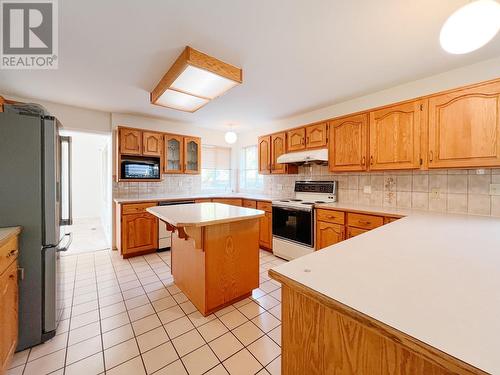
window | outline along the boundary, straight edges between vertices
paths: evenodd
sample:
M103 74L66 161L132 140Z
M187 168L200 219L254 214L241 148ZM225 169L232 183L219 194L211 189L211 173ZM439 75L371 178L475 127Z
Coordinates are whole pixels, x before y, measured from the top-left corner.
M231 191L231 150L230 148L207 145L202 145L201 155L202 163L201 185L202 190Z
M241 189L250 190L261 190L263 187L263 176L258 173L258 149L256 144L252 146L244 147L242 151L241 165L240 184Z

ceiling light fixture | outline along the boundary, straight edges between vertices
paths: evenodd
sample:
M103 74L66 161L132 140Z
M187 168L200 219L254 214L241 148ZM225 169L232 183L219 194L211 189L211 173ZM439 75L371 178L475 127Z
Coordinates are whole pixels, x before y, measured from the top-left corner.
M187 46L150 94L150 100L152 104L158 105L178 110L189 112L194 112L233 87L242 83L242 69L226 63Z
M227 144L234 144L237 140L237 134L231 129L233 129L233 125L229 125L230 129L230 130L225 133L224 138Z
M447 20L442 27L440 34L440 43L443 49L448 52L454 54L463 54L468 53L480 48L488 43L497 34L500 29L500 4L494 0L476 0L465 5L454 12Z

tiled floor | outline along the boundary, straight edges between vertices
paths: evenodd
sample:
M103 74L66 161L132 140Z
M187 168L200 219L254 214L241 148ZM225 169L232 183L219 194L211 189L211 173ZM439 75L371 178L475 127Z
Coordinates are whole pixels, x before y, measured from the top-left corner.
M51 341L16 354L7 374L41 375L46 374L117 374L122 375L159 374L212 374L280 374L281 360L281 289L279 284L269 279L267 275L267 269L284 262L265 251L260 252L260 288L253 291L253 296L204 318L186 297L173 283L169 265L170 261L170 252L155 254L123 260L117 253L105 250L62 258L62 277L65 293L65 309L58 333Z
M73 225L65 227L67 233L72 232L72 243L68 251L68 252L63 255L71 255L99 250L103 250L109 248L110 244L105 232L104 228L99 217L95 218L75 218L73 221Z

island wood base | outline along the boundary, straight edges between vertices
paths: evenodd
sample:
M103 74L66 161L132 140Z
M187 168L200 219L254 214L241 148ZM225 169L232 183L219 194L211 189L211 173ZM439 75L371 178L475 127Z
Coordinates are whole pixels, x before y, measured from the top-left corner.
M322 374L351 375L358 374L383 375L387 374L404 375L485 374L486 373L430 346L302 285L270 269L269 275L282 284L282 375Z
M259 285L259 218L199 227L191 227L177 228L167 225L167 229L175 231L172 236L171 265L175 284L179 287L202 314L206 316L226 306L249 296Z

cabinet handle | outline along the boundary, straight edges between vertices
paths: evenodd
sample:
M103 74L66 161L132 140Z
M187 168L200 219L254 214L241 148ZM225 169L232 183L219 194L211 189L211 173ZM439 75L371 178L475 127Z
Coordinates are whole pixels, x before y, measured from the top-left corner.
M15 274L10 274L9 277L9 279L14 279L15 278Z
M306 139L306 144L309 144L309 136L307 136Z
M10 256L14 256L18 254L18 250L14 249L15 250L12 250L8 253L7 258L12 257Z
M301 144L304 145L305 143L305 142L304 138L301 138Z
M361 161L361 165L364 166L366 161L366 157L364 156L363 156Z
M357 221L361 224L370 225L371 223L370 221L360 220Z
M433 160L433 151L431 150L429 151L430 155L430 160L428 161L432 162Z
M373 161L373 156L374 155L370 156L370 163L372 166L374 162Z

